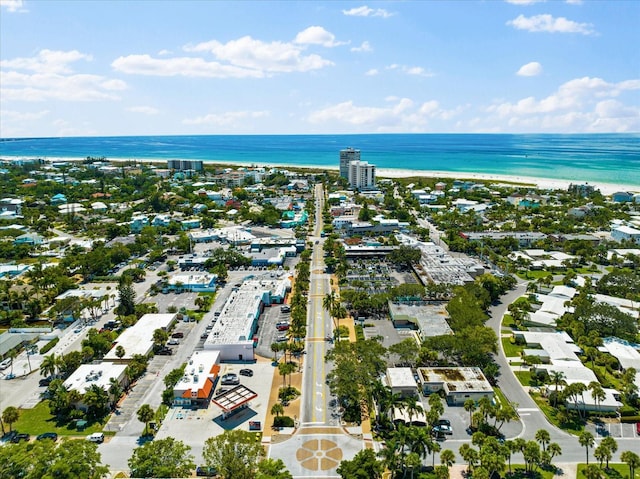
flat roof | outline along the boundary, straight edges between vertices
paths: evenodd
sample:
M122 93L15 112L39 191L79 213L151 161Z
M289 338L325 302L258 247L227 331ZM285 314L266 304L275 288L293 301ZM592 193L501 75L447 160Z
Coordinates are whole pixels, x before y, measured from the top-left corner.
M185 369L185 374L181 379L174 387L174 393L180 394L183 398L195 398L204 399L208 398L213 388L214 380L218 375L220 370L219 361L220 351L195 351L189 359Z
M257 393L243 385L239 385L224 393L213 398L213 402L227 413L250 401L258 396Z
M447 321L448 315L445 308L445 303L435 304L405 304L390 302L389 307L392 319L397 320L407 320L418 325L421 335L427 337L454 334Z
M441 367L437 368L419 368L419 372L424 382L431 383L443 383L448 391L457 393L464 392L489 392L493 393L493 388L479 368L475 367Z
M141 317L136 324L124 330L116 340L114 347L105 355L104 360L119 360L115 353L117 346L121 346L125 349L125 354L122 359L131 359L136 354L148 354L153 345L153 332L157 329L161 328L166 329L172 324L177 315L175 314L146 314Z
M113 378L119 381L123 376L127 365L123 364L108 362L102 362L98 364L81 364L63 384L69 390L75 390L83 394L94 384L108 391L110 384L110 380Z
M417 388L417 384L413 375L411 368L405 367L398 367L394 368L387 368L387 376L390 388Z

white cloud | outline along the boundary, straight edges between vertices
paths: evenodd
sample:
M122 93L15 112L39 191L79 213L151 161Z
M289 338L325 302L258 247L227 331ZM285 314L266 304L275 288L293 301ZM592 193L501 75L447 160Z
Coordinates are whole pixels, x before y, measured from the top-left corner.
M517 29L533 32L568 33L579 33L585 35L594 34L593 25L588 23L578 23L567 19L563 17L554 18L551 14L543 14L527 17L521 14L516 18L507 22L507 25L510 25Z
M520 76L524 76L528 77L533 76L537 76L541 74L543 69L542 70L542 65L538 62L531 62L524 65L518 70L516 74Z
M270 116L268 111L230 111L219 114L208 114L203 116L192 118L187 118L181 121L183 124L190 125L209 125L224 126L228 127L237 125L239 120L254 119Z
M3 101L42 101L50 99L68 101L85 101L118 100L119 96L113 93L127 88L126 83L118 79L112 79L99 75L75 73L72 69L70 64L81 60L91 60L91 56L75 51L60 51L42 50L35 57L27 58L18 58L0 61L2 80L0 95ZM18 70L28 71L26 73Z
M396 64L392 64L386 67L387 70L398 70L408 75L420 76L425 77L431 77L435 76L435 74L427 70L422 67L414 66L409 66Z
M159 112L159 110L153 107L147 106L135 106L127 108L125 110L136 113L141 113L147 115L157 115Z
M335 42L335 36L320 26L311 26L297 34L294 43L301 44L320 45L326 47L335 47L344 44L344 42Z
M351 50L353 52L369 52L373 51L372 47L368 41L364 41L359 47L352 47Z
M14 122L28 122L38 120L43 118L47 116L50 112L49 110L43 110L36 112L28 112L8 110L3 110L2 115L4 120L10 120Z
M261 78L265 76L265 72L255 69L243 68L230 65L224 65L218 62L208 62L201 58L189 57L178 57L163 59L154 58L146 55L134 55L122 56L114 60L111 65L116 70L124 73L155 76L175 76L217 78Z
M391 13L384 9L374 9L369 7L365 5L366 6L357 7L347 10L343 10L342 13L348 16L376 17L389 18L395 14Z
M0 67L4 68L35 71L41 73L70 73L72 70L68 64L82 60L92 61L91 55L82 54L76 50L68 51L55 51L46 49L40 51L35 57L23 58L17 58L10 60L4 60L0 61Z
M640 90L640 80L629 80L612 84L600 78L582 77L565 82L552 94L539 100L532 96L521 99L515 103L509 102L495 103L486 110L500 123L508 118L508 126L526 131L554 131L558 132L581 131L591 132L604 131L618 132L627 131L637 131L640 127L640 109L634 106L627 106L614 98L627 91Z
M24 13L29 12L25 7L25 2L22 0L0 0L0 8L6 8L8 12L15 13L15 12Z
M388 97L384 100L391 104L385 107L369 106L358 106L352 101L347 101L312 112L308 117L308 121L313 124L336 123L349 126L359 131L392 132L423 132L428 130L430 120L450 120L465 108L459 107L453 110L443 110L437 101L430 101L416 107L414 101L408 98Z
M366 76L375 76L379 74L379 70L375 69L371 69L366 72L365 73Z
M304 72L319 69L333 65L332 61L327 60L316 54L303 55L304 45L277 41L268 43L256 40L249 36L246 36L223 44L215 40L185 47L187 52L208 52L212 54L220 61L242 69L255 70L252 75L247 74L243 76L253 76L262 77L270 73L281 72ZM310 35L303 35L307 41L311 40Z

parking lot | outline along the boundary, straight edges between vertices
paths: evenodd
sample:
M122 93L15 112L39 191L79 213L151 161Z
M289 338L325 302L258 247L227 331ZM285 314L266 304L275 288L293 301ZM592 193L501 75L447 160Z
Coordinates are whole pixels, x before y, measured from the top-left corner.
M640 437L638 433L638 428L635 423L616 423L600 422L598 423L590 423L585 426L585 430L589 431L597 438L601 438L609 436L616 438L633 438Z

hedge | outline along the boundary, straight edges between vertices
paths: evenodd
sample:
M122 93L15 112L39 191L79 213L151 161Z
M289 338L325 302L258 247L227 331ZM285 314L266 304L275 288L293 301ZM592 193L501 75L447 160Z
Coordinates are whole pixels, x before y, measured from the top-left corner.
M40 349L40 354L44 354L51 350L58 343L60 339L59 337L55 337L44 346Z

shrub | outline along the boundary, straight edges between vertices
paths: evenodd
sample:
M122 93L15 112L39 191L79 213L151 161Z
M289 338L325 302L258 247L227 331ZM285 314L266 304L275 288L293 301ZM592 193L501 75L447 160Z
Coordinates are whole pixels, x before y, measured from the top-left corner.
M40 354L44 354L51 350L59 341L59 337L55 337L44 346L40 349Z
M294 421L291 417L287 416L279 416L274 418L273 426L276 427L293 427L294 425Z
M620 408L620 415L623 417L633 416L637 415L637 411L634 407L626 405L625 405Z

